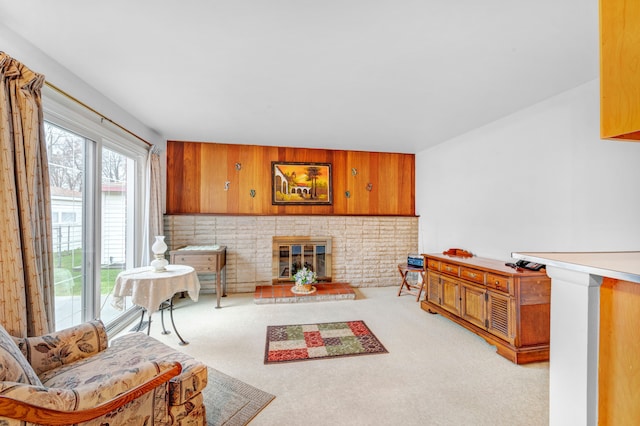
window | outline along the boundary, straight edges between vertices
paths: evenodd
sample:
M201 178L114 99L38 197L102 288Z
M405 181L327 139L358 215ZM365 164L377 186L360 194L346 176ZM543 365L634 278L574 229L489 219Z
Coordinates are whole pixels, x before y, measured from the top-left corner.
M76 223L76 213L74 212L62 212L61 215L61 223Z
M120 132L107 129L81 114L59 95L44 89L45 133L49 161L53 232L55 304L55 326L57 330L95 318L103 319L108 329L116 328L135 313L128 297L125 301L125 312L116 310L111 303L116 276L122 270L136 266L142 235L142 214L145 165L147 146Z

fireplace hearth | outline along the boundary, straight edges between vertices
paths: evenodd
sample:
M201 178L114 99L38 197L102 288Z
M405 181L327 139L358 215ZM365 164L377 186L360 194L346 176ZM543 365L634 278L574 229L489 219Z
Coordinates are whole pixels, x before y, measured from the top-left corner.
M356 294L353 288L347 283L319 283L315 285L317 291L308 295L302 295L296 294L291 291L293 287L291 283L285 284L280 284L257 286L254 295L254 304L276 304L303 303L328 301L352 300L356 299Z

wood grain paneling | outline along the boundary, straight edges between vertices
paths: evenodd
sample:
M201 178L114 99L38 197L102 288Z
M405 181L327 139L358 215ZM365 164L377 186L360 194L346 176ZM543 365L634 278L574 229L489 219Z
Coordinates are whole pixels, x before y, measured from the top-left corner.
M167 204L175 205L179 205L181 210L188 211L199 209L201 202L200 185L201 181L200 160L200 145L182 145L167 155L167 168L170 172L167 173Z
M229 198L226 195L224 188L224 183L227 179L229 165L227 161L227 153L219 149L217 145L203 144L201 147L203 157L208 158L215 158L219 165L215 167L210 167L206 165L202 170L200 176L201 185L200 198L200 205L193 208L201 208L210 209L217 208L227 210ZM172 199L177 199L176 194L172 194ZM196 179L196 174L189 179ZM167 190L169 191L169 186L167 183ZM216 181L216 185L211 183ZM171 175L170 171L167 176ZM171 180L167 178L167 182ZM169 167L168 170L173 170Z
M176 214L323 215L380 215L415 216L415 155L408 154L312 149L192 142L167 141L167 214ZM333 205L272 205L271 180L271 161L331 163L332 170ZM241 164L241 170L236 169L236 162ZM255 190L255 197L250 196L251 190ZM367 190L368 183L373 187L371 191ZM225 182L229 182L229 187L225 191ZM357 174L353 174L351 169L357 169ZM345 196L346 191L350 192L350 197Z
M600 292L600 332L599 355L598 392L598 425L635 425L640 423L640 405L638 401L638 392L640 385L640 284L607 278L604 277Z
M640 52L640 3L636 0L600 0L600 61L601 109L601 137L634 141L640 140L640 80L639 76Z

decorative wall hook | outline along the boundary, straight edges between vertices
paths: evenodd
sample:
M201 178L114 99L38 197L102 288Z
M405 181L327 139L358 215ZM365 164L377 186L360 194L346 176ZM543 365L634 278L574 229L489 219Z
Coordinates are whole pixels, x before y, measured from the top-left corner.
M368 191L372 191L373 185L370 181L366 186L366 190Z
M235 169L238 171L240 171L242 167L242 166L240 162L236 162L235 165Z
M350 198L351 194L350 191L346 191L345 194L346 198Z
M358 172L356 168L352 168L351 171L353 176L356 176Z
M226 181L224 185L224 190L227 191L229 190L230 183L231 183L230 181Z
M252 198L255 197L256 193L255 189L251 189L250 191L250 195Z

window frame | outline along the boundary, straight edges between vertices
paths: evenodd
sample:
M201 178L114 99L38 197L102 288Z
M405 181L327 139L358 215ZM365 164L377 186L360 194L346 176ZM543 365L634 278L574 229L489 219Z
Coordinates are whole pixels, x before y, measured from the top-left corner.
M44 120L81 136L94 143L87 143L85 183L88 198L92 202L86 203L87 213L82 216L86 247L101 247L102 224L101 197L98 196L102 179L102 149L105 148L133 159L133 166L128 168L127 173L132 172L134 194L127 195L133 208L127 217L127 231L133 237L127 242L126 253L126 264L130 267L140 266L141 252L144 246L142 242L144 237L144 213L146 193L147 163L149 145L112 124L74 100L45 85L42 90L42 103ZM100 268L94 266L101 264L101 249L86 254L85 266L87 274L83 296L84 309L81 316L81 321L87 321L100 316L100 293L96 284L100 281ZM132 319L140 313L140 308L129 309L106 326L108 332L118 332Z

